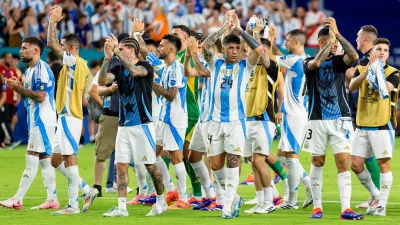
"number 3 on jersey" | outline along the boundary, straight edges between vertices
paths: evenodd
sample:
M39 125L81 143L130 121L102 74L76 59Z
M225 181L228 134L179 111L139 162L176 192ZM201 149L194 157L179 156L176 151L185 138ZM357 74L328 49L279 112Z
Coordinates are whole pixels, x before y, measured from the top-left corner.
M221 89L224 89L230 87L228 88L232 88L233 80L228 78L222 78L222 82L220 86Z

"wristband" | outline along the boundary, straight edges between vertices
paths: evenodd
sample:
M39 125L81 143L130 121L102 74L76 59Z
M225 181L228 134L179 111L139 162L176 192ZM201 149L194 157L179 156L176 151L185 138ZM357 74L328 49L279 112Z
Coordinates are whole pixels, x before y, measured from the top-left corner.
M242 37L246 42L252 50L253 50L260 46L260 43L256 42L258 41L256 40L244 31L241 28L240 33L240 34Z
M134 36L138 35L141 36L142 35L141 32L136 31L135 33L134 31Z

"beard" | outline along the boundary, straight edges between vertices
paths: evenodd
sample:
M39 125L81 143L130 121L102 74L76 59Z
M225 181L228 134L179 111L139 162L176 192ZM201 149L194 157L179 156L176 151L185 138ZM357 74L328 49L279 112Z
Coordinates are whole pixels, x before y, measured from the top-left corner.
M164 59L168 56L165 54L164 54L160 53L159 55L159 59Z
M21 61L24 63L28 63L33 59L31 58L27 58L21 57Z

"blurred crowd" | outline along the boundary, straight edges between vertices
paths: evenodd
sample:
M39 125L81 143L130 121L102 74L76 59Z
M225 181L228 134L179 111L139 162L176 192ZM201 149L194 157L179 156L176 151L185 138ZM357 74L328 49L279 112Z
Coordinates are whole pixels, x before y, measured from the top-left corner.
M123 32L129 33L134 17L144 21L146 26L145 36L159 42L164 34L168 34L174 25L183 24L192 29L207 35L218 29L221 24L223 16L227 10L234 8L240 19L243 27L253 14L267 19L277 27L277 36L276 43L278 47L283 45L285 36L288 31L299 28L305 30L308 36L307 47L317 47L317 41L316 37L318 29L326 17L317 0L311 0L308 5L308 9L301 7L289 8L284 0L178 0L54 0L2 0L0 11L0 46L19 47L24 37L35 36L46 42L48 18L47 11L52 4L62 4L63 12L63 19L58 25L60 38L66 33L77 33L80 37L85 48L102 48L105 38L112 33L116 35Z

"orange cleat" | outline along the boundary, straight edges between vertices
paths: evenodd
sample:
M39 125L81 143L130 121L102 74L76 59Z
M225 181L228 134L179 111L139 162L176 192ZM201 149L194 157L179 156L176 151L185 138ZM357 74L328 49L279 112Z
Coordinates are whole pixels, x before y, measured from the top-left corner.
M173 190L175 191L169 192L168 191L166 198L165 196L165 200L167 204L168 205L172 204L174 201L178 201L179 199L179 194L177 189Z
M186 209L190 208L191 204L190 206L189 202L185 202L181 200L176 201L178 202L174 202L176 203L172 205L167 208L172 210L176 209Z

